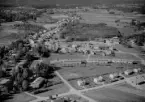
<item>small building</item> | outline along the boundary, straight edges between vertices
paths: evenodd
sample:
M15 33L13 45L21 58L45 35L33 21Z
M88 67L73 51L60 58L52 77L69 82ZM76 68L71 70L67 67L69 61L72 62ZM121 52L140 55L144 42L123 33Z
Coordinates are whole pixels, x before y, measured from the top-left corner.
M44 78L40 77L37 78L29 85L33 88L40 88L40 87L44 81Z
M141 71L141 68L137 68L133 69L133 72L137 73Z
M103 77L102 76L98 76L100 77L94 78L94 83L98 84L96 83L101 82L103 81Z
M115 78L119 77L119 73L113 73L108 76L112 79L116 79Z
M78 80L77 82L78 86L82 86L86 84L86 81L84 80Z
M133 70L130 69L129 71L129 69L125 71L124 72L125 75L129 75L133 73Z

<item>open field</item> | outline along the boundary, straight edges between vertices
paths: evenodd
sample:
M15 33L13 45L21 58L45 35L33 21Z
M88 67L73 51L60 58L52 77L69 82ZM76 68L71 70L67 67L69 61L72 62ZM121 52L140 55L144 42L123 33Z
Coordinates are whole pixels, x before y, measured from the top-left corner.
M95 76L105 74L119 71L123 71L127 69L131 69L140 67L140 65L123 64L106 64L106 65L104 64L90 63L85 66L86 65L80 65L72 67L63 67L58 70L63 77L68 80L68 79L72 79L84 77Z
M68 87L64 84L62 82L61 84L57 84L49 87L49 89L48 87L49 91L38 94L36 95L41 96L45 97L54 95L59 94L65 93L69 91Z
M139 95L135 95L138 93L137 90L134 90L136 89L131 87L131 86L124 84L125 85L114 86L116 87L112 86L110 87L112 88L104 88L102 89L89 91L84 94L86 95L96 100L96 101L103 102L143 102L145 101L145 97Z
M84 59L84 61L87 57L87 56L79 53L77 54L72 54L68 53L66 54L51 54L50 58L51 60L55 60L59 59L57 60L70 59Z
M73 94L74 95L71 95L65 96L71 99L76 100L79 102L89 102L87 100L83 99L83 98Z
M114 47L118 50L125 52L132 53L139 53L141 52L133 48L129 48L125 47L124 46L120 44L116 44Z
M27 102L37 99L24 93L18 93L20 94L15 94L12 99L9 99L4 102Z
M70 39L72 38L77 41L90 40L95 40L95 38L101 38L99 37L105 38L109 38L119 36L117 37L121 36L121 35L118 30L118 29L114 27L108 26L102 22L103 23L95 24L88 24L84 22L83 23L81 22L77 23L66 27L66 29L62 32L62 36L66 37L64 38L68 37Z
M115 53L115 56L108 56L96 55L92 55L91 54L90 59L122 59L135 60L140 60L140 59L130 54L120 53Z
M58 19L59 20L69 17L67 15L59 14L54 14L50 16L54 19Z

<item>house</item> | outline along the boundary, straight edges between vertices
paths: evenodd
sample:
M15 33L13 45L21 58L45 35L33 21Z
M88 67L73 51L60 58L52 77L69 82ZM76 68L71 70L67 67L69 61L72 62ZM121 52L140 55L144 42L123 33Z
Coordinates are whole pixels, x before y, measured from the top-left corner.
M135 68L137 69L133 69L133 72L137 73L141 71L141 68Z
M111 79L114 79L120 76L119 75L118 73L113 73L109 75L110 80Z
M124 72L125 75L129 75L133 73L133 70L129 69L125 71Z
M40 77L37 78L29 85L33 88L40 88L40 87L43 83L44 82L44 78Z
M86 81L84 80L78 80L77 82L78 86L82 86L86 84Z
M100 77L94 78L94 83L98 84L96 83L101 82L103 81L103 77L102 76L98 76Z

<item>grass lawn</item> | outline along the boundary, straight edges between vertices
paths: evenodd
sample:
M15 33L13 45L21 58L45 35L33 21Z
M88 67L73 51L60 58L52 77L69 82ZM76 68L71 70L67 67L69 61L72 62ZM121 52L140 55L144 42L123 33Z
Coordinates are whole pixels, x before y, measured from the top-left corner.
M57 94L65 93L69 91L68 87L62 83L60 84L54 85L48 88L49 89L51 89L49 91L38 94L36 95L41 96L45 97Z
M89 91L84 94L91 98L95 99L96 101L103 102L143 102L145 101L145 97L138 96L133 93L124 92L116 89L110 88L104 88L102 89Z
M4 102L27 102L37 99L24 93L19 93L21 94L15 94L12 99L9 99Z

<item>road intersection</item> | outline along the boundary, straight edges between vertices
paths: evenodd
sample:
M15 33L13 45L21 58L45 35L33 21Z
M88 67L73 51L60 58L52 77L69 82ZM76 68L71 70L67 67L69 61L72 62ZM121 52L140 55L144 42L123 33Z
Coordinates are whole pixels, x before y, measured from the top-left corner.
M71 86L69 82L65 79L61 75L58 71L55 71L55 73L63 82L69 89L69 91L65 93L59 94L58 97L64 97L68 95L76 95L81 97L85 99L90 102L97 102L97 101L88 97L83 94L86 92L92 90L96 90L102 88L111 86L119 84L125 82L125 78L122 80L108 84L106 84L99 86L94 87L80 90L78 90ZM35 95L34 95L30 93L26 92L25 93L31 96L36 98L36 100L29 101L32 102L36 102L40 101L47 100L50 98L48 97L42 97ZM145 60L142 58L136 53L132 53L120 51L117 53L123 53L130 54L140 59L141 60L141 64L145 65ZM89 60L89 56L90 56L89 54L87 60Z

